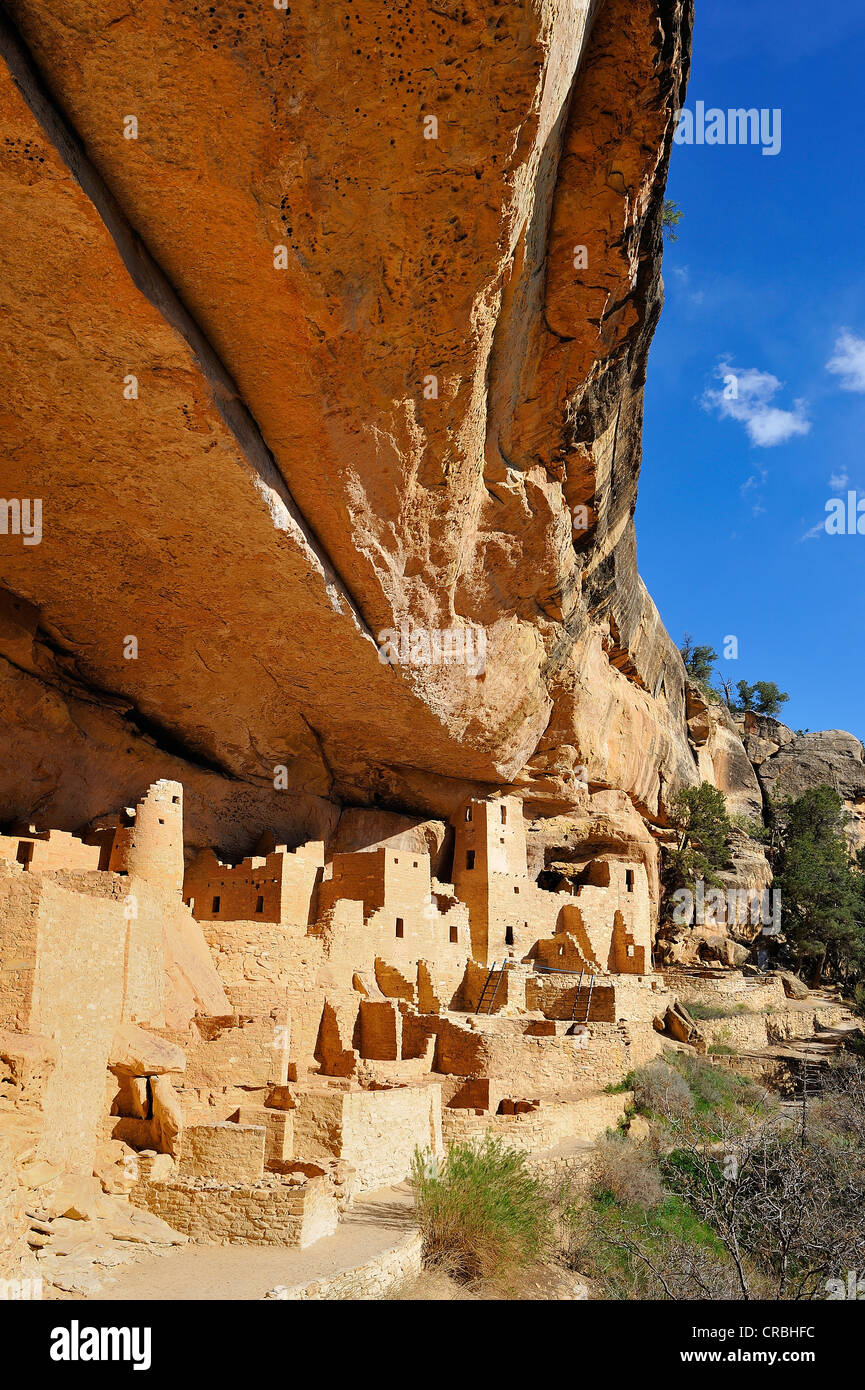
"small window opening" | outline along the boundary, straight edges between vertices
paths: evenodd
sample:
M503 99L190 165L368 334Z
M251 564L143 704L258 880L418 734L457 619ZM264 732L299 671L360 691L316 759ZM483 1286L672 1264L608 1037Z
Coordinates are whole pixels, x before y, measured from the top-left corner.
M451 943L458 943L458 927L455 925L451 925L449 931L449 938Z
M396 920L396 929L395 934L397 938L404 938L404 919L398 917Z
M513 926L506 926L505 940L505 944L509 946L514 945L514 931Z
M475 850L468 850L466 853L466 869L473 869L475 865Z
M629 893L634 891L634 874L633 870L628 869L625 874L626 882L626 889Z
M214 896L212 902L212 912L218 912L220 908L220 896Z
M264 900L263 896L259 895L256 902L256 913L263 913L264 907Z
M501 807L501 823L506 825L507 815L507 809L503 804Z

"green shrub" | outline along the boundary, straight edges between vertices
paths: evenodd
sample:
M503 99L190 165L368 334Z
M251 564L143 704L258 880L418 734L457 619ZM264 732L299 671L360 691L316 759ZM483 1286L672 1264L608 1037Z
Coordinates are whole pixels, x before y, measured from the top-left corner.
M624 1076L620 1082L608 1084L604 1089L606 1094L621 1094L633 1090L635 1073L632 1069Z
M706 1021L733 1017L747 1012L746 1006L742 1004L730 1005L709 1005L697 1002L686 1002L685 1007L690 1015L696 1020L702 1020Z
M487 1134L479 1144L454 1144L434 1175L429 1169L427 1156L416 1150L411 1177L418 1222L424 1237L424 1256L428 1264L440 1264L464 1282L473 1279L509 1280L541 1259L551 1251L554 1233L552 1201L543 1183L530 1173L525 1154L506 1147L499 1138Z
M769 1095L765 1088L734 1071L716 1066L700 1057L682 1053L673 1055L673 1064L688 1086L697 1112L705 1115L721 1113L731 1117L740 1108L759 1112L768 1106Z

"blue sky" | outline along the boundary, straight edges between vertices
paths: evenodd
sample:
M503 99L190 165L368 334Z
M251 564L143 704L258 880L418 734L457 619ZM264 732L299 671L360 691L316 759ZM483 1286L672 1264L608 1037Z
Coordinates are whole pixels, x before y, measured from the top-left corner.
M760 145L681 145L674 147L668 194L684 211L678 242L668 243L663 262L667 301L649 359L643 465L636 517L640 570L675 641L686 631L721 652L727 635L738 637L738 659L718 663L724 678L774 681L791 696L781 717L794 728L846 728L865 738L861 691L865 685L865 534L826 534L826 501L854 491L865 500L865 119L865 6L861 0L836 0L817 8L811 0L697 0L694 60L686 107L781 109L781 149L776 156L763 155Z

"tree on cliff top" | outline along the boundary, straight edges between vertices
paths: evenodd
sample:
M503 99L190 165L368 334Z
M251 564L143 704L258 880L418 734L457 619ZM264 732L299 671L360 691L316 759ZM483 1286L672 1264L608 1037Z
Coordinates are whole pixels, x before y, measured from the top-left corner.
M783 704L789 700L789 695L781 691L775 682L759 681L751 685L741 679L737 684L738 701L735 707L738 712L755 712L768 717L777 717Z
M718 659L718 653L709 645L695 645L689 633L684 633L682 645L680 651L688 675L693 679L705 684L710 685L714 675L714 667Z
M730 838L732 828L722 792L705 780L700 786L681 789L673 797L669 807L669 818L676 832L676 846L667 852L664 875L666 890L670 892L682 887L693 889L697 880L701 880L708 886L718 886L720 882L716 871L724 866L728 859Z

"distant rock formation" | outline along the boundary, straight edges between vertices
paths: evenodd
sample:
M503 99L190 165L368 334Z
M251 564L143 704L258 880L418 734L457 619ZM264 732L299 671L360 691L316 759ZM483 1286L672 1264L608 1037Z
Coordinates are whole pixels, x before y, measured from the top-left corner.
M744 745L755 766L761 787L772 800L799 796L809 789L821 785L829 785L842 797L849 813L851 837L857 846L865 845L865 748L855 736L840 729L796 734L775 720L746 715L744 719Z

